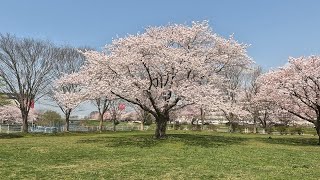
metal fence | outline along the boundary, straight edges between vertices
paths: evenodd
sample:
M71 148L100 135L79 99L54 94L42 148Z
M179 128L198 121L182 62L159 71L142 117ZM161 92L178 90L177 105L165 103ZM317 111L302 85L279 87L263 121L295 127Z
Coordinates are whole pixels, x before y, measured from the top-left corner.
M227 126L218 126L214 128L210 128L207 126L202 126L204 127L199 126L197 129L192 126L185 125L177 127L172 126L168 125L167 129L170 130L203 130L207 131L226 132L230 132L230 128ZM27 132L34 133L51 133L64 132L64 126L57 126L53 127L43 126L29 126L29 131ZM75 124L73 124L69 126L69 131L72 132L95 132L100 131L100 130L99 126L83 126ZM18 124L0 124L0 133L17 133L22 132L22 126ZM120 124L116 126L116 131L133 131L140 130L140 124L131 124L127 123L129 124ZM275 135L290 134L292 134L292 132L288 132L284 133L274 130L274 131L268 133ZM105 131L113 131L114 126L111 125L107 126L103 126L102 130ZM243 128L245 129L236 132L245 133L253 133L252 129L247 128ZM144 126L144 130L154 130L155 126L151 125L152 126ZM262 134L266 134L267 132L263 129L259 128L258 130L257 128L257 133ZM201 127L200 129L198 128ZM293 133L296 134L298 133Z
M13 125L7 124L4 124L0 125L0 133L12 133L21 132L22 130L22 126L20 125Z
M29 126L29 131L27 132L34 133L52 133L63 132L64 130L64 126L56 126L52 127L44 126ZM9 133L7 134L13 133L17 133L22 132L22 126L17 124L0 124L0 133ZM70 125L69 127L69 131L72 132L95 132L100 131L100 130L99 126L86 126L74 125ZM140 126L134 125L119 125L117 126L116 127L116 131L129 131L140 130ZM102 130L107 131L113 131L113 126L103 126ZM150 126L144 126L144 130L148 130Z

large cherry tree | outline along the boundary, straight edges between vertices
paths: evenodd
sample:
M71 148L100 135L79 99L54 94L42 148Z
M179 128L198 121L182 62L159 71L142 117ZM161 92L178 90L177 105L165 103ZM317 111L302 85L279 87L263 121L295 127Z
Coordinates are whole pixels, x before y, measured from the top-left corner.
M106 46L105 52L101 53L90 51L84 53L87 59L101 59L97 65L96 70L91 73L90 77L92 81L97 81L96 88L105 92L109 91L114 95L131 103L137 105L154 116L156 123L155 138L162 138L166 136L166 126L169 119L170 112L176 109L192 104L196 104L200 107L204 107L209 108L221 103L223 94L220 88L225 81L224 77L218 73L223 69L229 66L240 66L247 65L250 61L246 52L246 45L239 43L231 37L226 39L213 33L207 22L195 22L191 26L176 24L165 26L147 28L144 33L135 35L130 35L124 38L115 39L111 44Z
M320 73L320 56L311 56L309 57L289 58L289 62L283 67L265 74L259 80L262 85L260 95L266 100L273 103L283 110L292 114L301 119L309 122L314 124L319 138L319 145L320 143Z

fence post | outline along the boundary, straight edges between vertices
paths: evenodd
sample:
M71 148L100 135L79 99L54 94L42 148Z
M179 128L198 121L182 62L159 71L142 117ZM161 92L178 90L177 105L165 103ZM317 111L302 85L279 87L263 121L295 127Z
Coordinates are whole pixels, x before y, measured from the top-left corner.
M9 123L7 129L7 134L11 133L10 132L10 128Z
M249 133L248 128L243 129L245 130L245 133L248 133L248 131Z

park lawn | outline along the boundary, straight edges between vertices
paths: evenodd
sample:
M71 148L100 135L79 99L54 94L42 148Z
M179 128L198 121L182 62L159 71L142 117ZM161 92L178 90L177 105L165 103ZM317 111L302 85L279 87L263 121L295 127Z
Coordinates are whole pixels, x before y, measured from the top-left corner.
M99 120L82 120L80 124L83 126L99 126L100 122ZM134 126L138 128L140 128L140 123L131 123L125 122L121 122L115 127L118 128L130 126ZM113 127L113 122L109 121L105 122L103 122L103 126L112 127Z
M153 139L151 130L146 132L133 132L81 133L74 133L51 135L21 135L17 134L9 135L4 134L0 135L0 179L320 179L320 149L317 145L317 137L311 136L272 136L271 140L268 135L251 135L205 132L183 131L168 131L168 140L157 140Z

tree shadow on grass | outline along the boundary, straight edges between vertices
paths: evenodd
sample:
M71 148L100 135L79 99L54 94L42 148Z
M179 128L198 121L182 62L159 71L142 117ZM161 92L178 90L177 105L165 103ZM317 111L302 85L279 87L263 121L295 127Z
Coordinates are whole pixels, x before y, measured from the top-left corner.
M317 138L295 137L268 137L264 138L258 137L260 138L254 138L257 139L257 140L265 143L274 144L281 144L285 145L300 146L318 146L318 140Z
M248 138L237 137L233 136L228 136L210 135L190 134L173 134L168 137L175 141L179 141L184 143L185 145L190 146L198 146L208 148L218 147L222 146L226 146L235 144L239 144L243 142L248 140Z
M0 133L0 139L7 139L16 138L20 138L24 136L22 134L18 134L14 133L14 134Z
M161 143L161 140L157 140L152 137L153 136L147 135L130 135L132 136L124 137L98 137L82 139L77 141L77 143L97 144L103 145L107 147L128 147L132 146L144 148L142 147L150 147L155 146L160 143Z
M154 136L148 135L132 135L125 137L99 137L83 139L80 140L76 143L91 143L103 145L107 147L136 147L145 148L157 146L162 144L173 143L182 143L188 146L197 146L207 148L213 148L235 144L238 144L242 142L247 140L247 138L224 136L209 135L187 134L169 134L166 139L156 139L152 137Z

